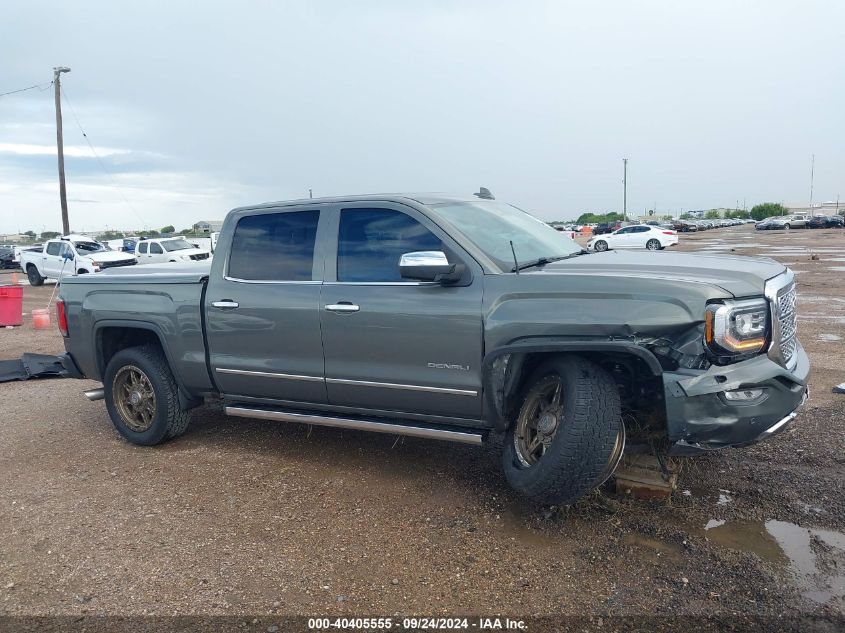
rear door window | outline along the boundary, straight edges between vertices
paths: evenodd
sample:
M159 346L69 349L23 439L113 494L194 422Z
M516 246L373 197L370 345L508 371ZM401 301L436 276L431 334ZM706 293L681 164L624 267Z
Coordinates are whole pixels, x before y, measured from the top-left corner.
M61 246L62 246L60 242L50 242L47 247L47 251L46 251L48 255L57 256L61 253Z
M147 252L147 248L148 244L146 242L142 242L138 244L137 249L138 253L142 254L146 254Z
M319 210L309 210L262 214L240 218L236 227L229 256L228 276L236 280L273 281L313 281L313 262L316 237L320 214Z

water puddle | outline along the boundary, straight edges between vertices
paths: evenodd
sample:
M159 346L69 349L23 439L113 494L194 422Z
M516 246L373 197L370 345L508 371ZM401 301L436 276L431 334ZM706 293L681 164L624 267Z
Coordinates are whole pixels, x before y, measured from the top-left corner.
M834 266L832 267L828 267L828 270L839 272L841 272L845 271L845 266Z
M822 333L818 335L818 340L825 342L832 342L841 341L842 337L838 335L829 333Z
M796 524L778 520L735 522L711 519L703 529L693 530L715 545L753 554L792 575L801 594L811 601L822 604L832 599L840 600L845 598L845 534L836 531L802 527Z

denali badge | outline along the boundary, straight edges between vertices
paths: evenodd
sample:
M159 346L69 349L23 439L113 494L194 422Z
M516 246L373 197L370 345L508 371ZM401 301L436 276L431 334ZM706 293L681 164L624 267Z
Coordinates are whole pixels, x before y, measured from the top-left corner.
M458 364L440 363L433 363L429 362L428 365L429 368L438 369L445 369L456 370L469 371L471 367Z

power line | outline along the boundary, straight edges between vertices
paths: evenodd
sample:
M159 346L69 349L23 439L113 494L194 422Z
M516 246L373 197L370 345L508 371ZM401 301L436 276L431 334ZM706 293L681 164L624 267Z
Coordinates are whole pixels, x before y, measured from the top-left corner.
M83 128L63 86L62 85L61 91L70 109L74 119L92 153L103 170L109 178L112 184L118 192L123 200L143 224L145 228L149 227L145 220L129 201L116 181L99 156Z
M11 91L3 93L0 93L0 97L18 93L38 88L49 87L53 85L53 81L49 82L38 84L24 88Z

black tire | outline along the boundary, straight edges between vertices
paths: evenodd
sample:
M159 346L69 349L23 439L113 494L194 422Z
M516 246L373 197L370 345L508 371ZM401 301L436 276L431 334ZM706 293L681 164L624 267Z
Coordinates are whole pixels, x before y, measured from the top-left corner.
M172 372L163 353L157 346L147 344L140 346L123 349L114 355L108 364L103 380L107 410L116 429L125 439L134 444L146 446L156 445L180 435L186 431L190 418L188 412L182 410L179 404L178 388ZM114 390L118 374L123 370L130 367L139 370L149 381L155 398L154 413L148 428L141 430L133 430L120 411L121 407L116 403Z
M624 429L622 425L620 400L616 384L610 375L596 364L578 357L570 356L550 359L535 370L529 378L523 391L523 404L519 415L524 413L533 390L540 389L553 377L558 377L562 386L560 401L561 413L557 419L557 427L551 442L533 465L526 465L519 457L516 446L517 420L509 430L502 455L505 476L512 488L521 494L536 501L554 504L571 504L608 477L618 462L624 445Z
M608 245L606 241L602 240L598 240L594 245L594 250L598 252L603 252L608 250Z
M30 285L35 286L40 286L44 284L45 278L41 276L37 269L35 265L31 264L27 266L27 275Z
M659 240L653 238L648 240L646 244L646 249L654 251L656 250L660 250L662 247Z

